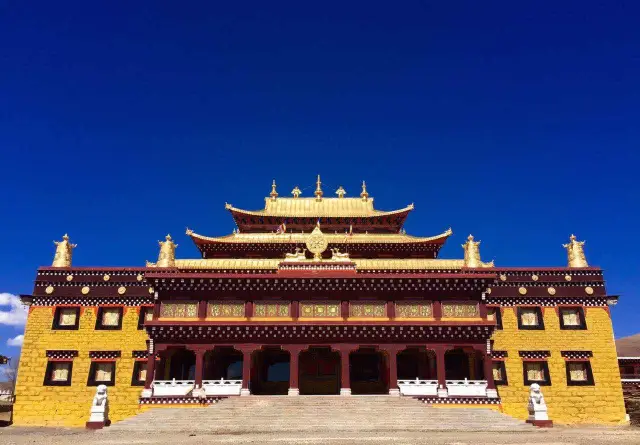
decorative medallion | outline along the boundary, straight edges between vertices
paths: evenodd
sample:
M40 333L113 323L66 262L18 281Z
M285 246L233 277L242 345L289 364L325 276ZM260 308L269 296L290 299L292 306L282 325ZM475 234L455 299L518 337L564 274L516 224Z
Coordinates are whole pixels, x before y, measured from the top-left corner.
M106 274L103 276L103 280L105 281L109 281L110 279L110 275Z
M326 250L328 246L328 242L326 238L320 229L318 224L307 238L305 243L307 248L310 252L314 254L314 260L319 262L322 258L322 253Z
M154 293L154 289L153 287L149 287L148 290L149 294L153 294Z
M81 293L84 295L88 294L90 292L90 288L88 286L84 286L81 290Z
M525 295L527 293L527 289L524 287L520 287L518 290L521 295Z
M126 287L122 286L118 288L117 292L121 295L125 294L126 290Z
M588 286L586 288L585 286L585 291L588 295L592 295L594 293L594 289L592 287Z
M491 294L492 290L491 288L487 288L486 292L487 294Z
M143 279L143 278L142 274L138 274L136 278L138 282L139 281L142 281Z
M46 294L52 294L54 291L54 287L52 286L47 286L45 290Z
M539 280L539 276L535 274L534 273L531 277L531 278L533 281L537 281Z
M500 274L500 279L501 281L505 281L507 280L507 276L504 274Z
M571 281L572 279L571 275L565 275L565 277L564 277L566 281Z
M67 275L66 278L67 281L72 281L74 277L72 276L74 275L69 274L71 275Z
M549 287L547 290L550 296L551 295L555 295L556 293L556 289L553 287Z

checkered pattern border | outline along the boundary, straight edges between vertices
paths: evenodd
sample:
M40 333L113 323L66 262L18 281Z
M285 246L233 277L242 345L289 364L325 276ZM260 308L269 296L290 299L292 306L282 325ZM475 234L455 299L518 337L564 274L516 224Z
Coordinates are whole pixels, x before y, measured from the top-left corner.
M46 353L46 357L50 359L72 359L78 356L78 351L76 350L47 350Z
M133 351L132 353L132 357L135 359L147 359L149 355L149 352L146 350L139 350L137 351Z
M92 359L112 359L119 358L121 355L121 351L90 351L88 356Z
M519 351L519 355L521 358L528 359L544 359L550 357L551 355L550 351Z
M503 351L493 350L491 353L491 357L494 359L503 359L507 357L508 357L508 355L507 351Z
M486 300L486 304L497 305L504 307L509 307L521 305L537 305L547 307L555 307L559 305L570 305L590 307L607 307L607 299L603 297L539 297L535 296L525 297L520 296L496 297L490 297L488 296Z
M94 297L72 296L40 296L38 297L34 297L32 305L42 307L61 305L76 305L86 307L114 304L132 307L144 305L152 305L154 302L152 296L148 297L139 297L135 296L125 297Z
M502 403L500 398L472 397L414 397L418 400L426 404L437 405L461 404L472 405L496 405Z
M138 402L142 405L171 405L180 404L203 405L217 403L223 400L228 397L207 397L206 399L202 399L195 397L187 396L182 397L140 397Z
M592 357L593 353L590 351L561 351L561 355L563 358L570 359L587 359Z

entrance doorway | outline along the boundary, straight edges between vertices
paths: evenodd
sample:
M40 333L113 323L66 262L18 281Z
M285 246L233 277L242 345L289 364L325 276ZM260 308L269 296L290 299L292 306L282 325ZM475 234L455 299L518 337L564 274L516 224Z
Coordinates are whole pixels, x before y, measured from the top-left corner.
M252 373L251 390L252 394L261 395L285 395L288 393L290 372L290 356L288 352L277 348L267 348L253 352L252 357Z
M352 394L388 394L389 389L388 385L387 366L386 361L382 353L372 348L362 348L355 351L350 354L350 383Z
M336 395L340 393L340 357L338 352L331 351L330 347L312 347L307 350L300 353L299 360L299 389L301 395Z
M408 348L400 352L397 356L397 378L400 380L410 380L419 379L432 380L437 379L436 372L435 354L431 351L421 348L416 347L414 348Z

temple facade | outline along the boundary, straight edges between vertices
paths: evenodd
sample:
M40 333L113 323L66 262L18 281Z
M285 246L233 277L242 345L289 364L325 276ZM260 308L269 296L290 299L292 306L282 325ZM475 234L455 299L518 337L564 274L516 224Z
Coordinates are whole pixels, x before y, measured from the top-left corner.
M364 184L358 197L348 197L341 186L334 197L325 197L319 176L313 196L304 197L297 186L290 197L280 197L275 182L262 210L249 211L226 205L236 224L232 234L215 238L186 230L202 256L193 260L176 258L178 246L170 236L159 242L158 260L143 267L73 266L72 259L75 247L67 235L57 244L52 267L39 267L33 292L21 298L30 307L16 388L14 423L25 425L84 425L96 385L109 385L110 420L117 421L146 410L170 406L197 407L229 397L257 395L287 395L291 396L387 394L391 397L413 397L435 406L485 406L525 420L529 387L533 382L542 385L550 417L555 423L625 423L625 411L609 307L618 300L606 292L601 268L588 266L583 243L572 236L566 245L567 267L501 267L481 260L479 243L470 234L461 247L460 259L441 259L438 252L452 234L451 228L434 237L408 236L402 227L414 205L391 211L376 210Z

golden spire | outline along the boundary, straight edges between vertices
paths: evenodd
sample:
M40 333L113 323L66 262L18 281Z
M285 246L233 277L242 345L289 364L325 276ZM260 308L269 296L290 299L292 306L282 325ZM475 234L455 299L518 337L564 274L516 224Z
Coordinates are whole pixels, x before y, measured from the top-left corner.
M321 184L320 175L318 175L317 178L316 185L316 189L314 193L315 197L316 195L316 200L319 201L322 199L323 193L322 189L321 188Z
M338 190L335 192L338 196L340 198L344 198L344 197L346 193L345 189L341 186L339 186Z
M464 252L464 267L472 267L470 268L482 267L479 249L480 241L474 241L474 237L470 234L467 239L466 243L462 245Z
M156 267L175 267L175 249L179 246L173 242L171 236L168 234L165 241L159 241L160 251L156 265Z
M291 193L293 195L294 199L299 197L301 193L301 191L298 186L295 186Z
M276 190L276 183L275 178L272 183L272 189L270 195L271 200L274 201L275 201L278 196L278 194Z
M62 241L54 241L54 243L57 247L52 265L52 267L71 267L72 263L72 251L78 245L69 243L69 238L68 234L65 234Z
M364 180L362 183L362 191L360 195L363 201L367 201L369 196L369 195L366 189L366 184Z
M570 242L567 244L563 244L563 247L567 249L568 259L568 267L575 268L589 267L584 253L584 247L585 241L577 241L575 235L572 234L570 237Z

